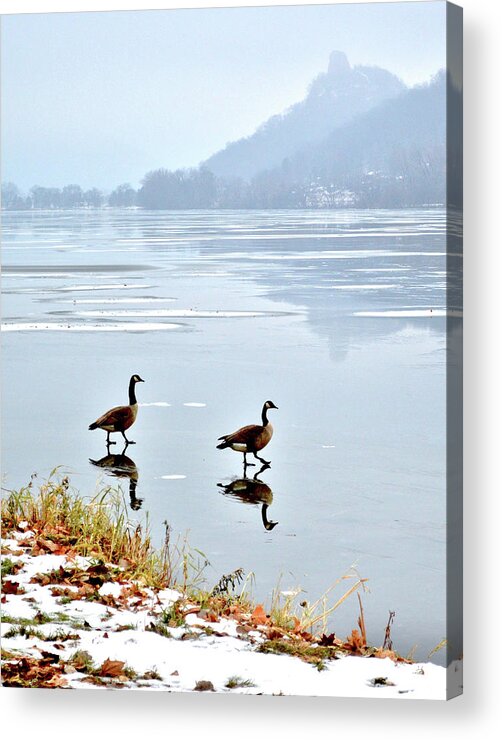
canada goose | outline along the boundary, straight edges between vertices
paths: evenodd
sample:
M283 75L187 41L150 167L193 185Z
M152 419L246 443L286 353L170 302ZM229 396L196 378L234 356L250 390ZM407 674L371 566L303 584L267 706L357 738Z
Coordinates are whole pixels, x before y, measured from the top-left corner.
M125 431L133 424L136 419L138 408L135 392L136 383L141 382L145 382L136 374L131 377L129 384L129 405L125 406L118 406L111 409L104 414L89 426L89 430L93 430L97 428L104 429L107 433L106 445L115 444L115 442L110 442L110 433L121 432L127 444L135 444L135 442L126 438Z
M89 462L105 470L108 474L118 478L129 478L129 484L130 505L133 510L139 510L144 500L136 497L136 491L139 475L138 469L134 461L129 457L124 454L128 444L126 444L121 454L116 455L108 454L100 459L96 460L89 458Z
M267 411L272 408L277 409L278 407L271 401L266 401L262 410L262 425L251 425L245 426L228 435L224 435L218 439L224 441L217 445L217 449L221 449L230 448L236 451L243 453L244 459L244 466L255 465L251 463L247 464L246 454L251 452L257 460L265 464L270 464L256 454L270 442L273 434L273 427L267 417Z
M269 466L264 464L252 479L248 478L235 479L229 483L217 483L218 487L222 489L222 493L248 504L262 504L261 511L262 521L264 526L267 531L271 531L279 522L269 521L267 515L267 510L273 501L273 493L270 487L264 482L257 478L259 474Z

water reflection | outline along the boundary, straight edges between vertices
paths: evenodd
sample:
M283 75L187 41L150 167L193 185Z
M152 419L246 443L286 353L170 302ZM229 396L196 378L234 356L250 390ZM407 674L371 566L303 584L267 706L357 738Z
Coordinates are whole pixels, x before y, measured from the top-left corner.
M105 470L110 475L119 478L129 478L129 492L131 509L136 510L140 509L144 499L136 497L136 492L139 475L138 469L134 461L124 453L128 446L126 444L121 454L108 454L98 460L89 458L90 463ZM106 450L109 452L109 446Z
M272 505L273 499L273 493L270 487L263 481L258 478L261 473L271 465L265 463L255 474L252 478L245 477L233 480L227 483L217 483L218 487L222 489L222 493L247 504L262 504L261 510L261 514L263 525L268 532L276 527L278 523L268 519L267 510Z

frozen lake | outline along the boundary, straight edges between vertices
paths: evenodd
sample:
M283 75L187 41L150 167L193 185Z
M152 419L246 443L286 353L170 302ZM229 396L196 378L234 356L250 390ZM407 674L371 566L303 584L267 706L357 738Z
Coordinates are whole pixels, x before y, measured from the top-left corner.
M311 602L354 564L369 585L364 604L369 641L379 645L391 610L396 612L392 635L396 649L422 659L445 637L446 395L446 242L444 209L398 211L143 212L131 210L3 213L3 377L2 452L4 489L25 485L34 471L43 479L57 465L70 472L73 485L87 495L103 483L121 484L136 516L148 511L155 537L160 541L165 521L209 558L208 584L239 567L255 574L254 597L267 601L281 576L281 589L301 586ZM104 431L88 432L88 424L111 406L127 402L127 383L134 372L147 381L136 389L141 406L122 465L132 478L115 478L107 466ZM264 456L272 461L270 469L248 468L248 477L258 474L258 485L242 481L242 455L215 449L217 437L247 423L259 423L262 403L269 398L280 408L269 413L276 432ZM329 626L343 636L354 627L359 608L355 597L344 604ZM119 443L110 452L120 454Z

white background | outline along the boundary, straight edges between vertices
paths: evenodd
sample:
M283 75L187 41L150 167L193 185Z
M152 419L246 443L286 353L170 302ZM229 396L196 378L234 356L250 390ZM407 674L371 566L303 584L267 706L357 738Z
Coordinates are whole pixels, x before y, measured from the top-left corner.
M85 692L1 689L1 728L4 737L56 738L111 738L115 740L176 737L267 740L273 737L348 737L352 740L390 738L499 738L502 725L502 620L500 572L502 541L502 477L501 392L501 289L502 243L498 218L502 211L500 139L502 135L501 104L502 3L497 0L459 0L464 10L465 168L465 376L465 570L465 695L448 703L381 700L255 697L124 692ZM0 0L0 12L24 12L185 7L210 7L216 5L301 4L292 2L223 2L170 0Z

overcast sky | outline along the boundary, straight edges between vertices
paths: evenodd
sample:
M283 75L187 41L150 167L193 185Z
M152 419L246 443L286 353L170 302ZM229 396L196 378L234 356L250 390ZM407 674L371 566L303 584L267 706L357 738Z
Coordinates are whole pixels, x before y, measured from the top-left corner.
M67 13L6 16L2 18L2 180L16 182L24 191L33 185L60 186L71 183L110 189L125 181L137 186L150 168L194 166L233 139L252 133L263 120L303 98L310 81L326 68L331 50L344 50L352 64L377 64L399 75L408 85L425 81L445 64L445 2L406 2L350 5L88 13Z

